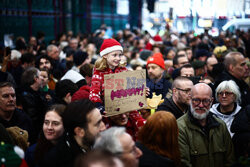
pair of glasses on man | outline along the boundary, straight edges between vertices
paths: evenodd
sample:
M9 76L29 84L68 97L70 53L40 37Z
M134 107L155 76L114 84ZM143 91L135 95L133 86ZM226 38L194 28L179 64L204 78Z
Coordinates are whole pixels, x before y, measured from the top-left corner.
M192 101L193 105L196 106L200 105L201 101L203 105L207 107L208 106L209 106L212 100L210 99L205 99L193 98Z
M191 89L190 88L186 89L176 88L178 90L185 92L186 94L191 92Z

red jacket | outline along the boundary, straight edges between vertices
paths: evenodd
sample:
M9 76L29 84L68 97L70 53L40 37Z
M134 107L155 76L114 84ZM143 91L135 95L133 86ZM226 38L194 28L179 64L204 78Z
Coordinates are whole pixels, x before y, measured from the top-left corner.
M96 70L94 67L94 72L92 78L90 92L89 98L92 102L97 103L97 102L100 103L104 104L104 75L109 74L117 73L125 71L127 71L127 68L125 67L116 67L114 71L112 69L108 68L104 71Z

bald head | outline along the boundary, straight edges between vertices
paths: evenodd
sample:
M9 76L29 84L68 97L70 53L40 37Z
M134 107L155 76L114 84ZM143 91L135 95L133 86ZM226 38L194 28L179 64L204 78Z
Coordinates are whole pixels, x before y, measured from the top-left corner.
M248 76L248 67L246 63L245 57L239 52L230 52L225 56L224 63L226 70L232 75L238 79L243 80L247 78Z
M192 96L199 95L204 95L202 94L209 96L211 99L212 97L212 89L207 84L203 83L199 83L197 84L192 87L191 94Z

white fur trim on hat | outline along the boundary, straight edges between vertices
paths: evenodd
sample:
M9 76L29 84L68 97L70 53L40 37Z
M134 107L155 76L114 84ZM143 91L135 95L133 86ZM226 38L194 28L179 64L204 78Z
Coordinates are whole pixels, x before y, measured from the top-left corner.
M117 45L114 46L110 47L109 47L101 51L100 54L102 56L111 52L119 50L117 51L119 51L123 52L123 48L121 46Z
M155 44L163 44L163 41L154 41Z

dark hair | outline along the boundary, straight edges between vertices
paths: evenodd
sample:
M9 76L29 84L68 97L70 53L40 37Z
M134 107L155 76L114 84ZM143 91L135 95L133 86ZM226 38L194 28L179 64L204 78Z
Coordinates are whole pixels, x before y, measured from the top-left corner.
M192 50L192 48L190 47L185 47L184 49L185 51L190 50Z
M22 37L18 37L15 44L16 44L16 50L26 50L27 48L26 44L22 39Z
M80 51L82 50L78 50L74 53L73 57L73 61L77 67L78 66L81 65L88 57L88 53L86 52Z
M31 63L35 61L35 55L34 55L31 53L25 53L24 55L23 53L20 59L22 64L27 63Z
M88 77L92 77L93 71L93 65L91 64L84 64L80 69L80 73L83 77L88 76Z
M12 83L8 82L0 82L0 88L6 87L10 87L14 88L14 85Z
M38 69L39 69L40 61L41 59L45 59L49 61L51 64L52 67L52 61L50 57L47 56L49 55L43 54L39 56L36 60L35 64Z
M182 57L187 57L185 55L181 54L180 55L176 55L173 59L173 66L174 66L179 64L178 59Z
M61 118L66 107L65 105L61 104L55 104L51 106L50 106L47 111L46 113L52 111L56 112Z
M181 75L181 70L184 68L193 68L193 66L192 65L188 63L189 64L186 64L181 67L180 67L179 71Z
M92 110L96 108L93 102L88 99L83 99L81 100L75 101L68 104L63 114L63 122L65 130L65 131L71 135L75 135L74 130L77 127L81 127L85 129L85 131L88 127L88 121L87 116Z
M56 84L55 89L55 93L57 98L61 99L64 98L69 92L71 95L71 96L78 90L78 86L70 80L66 79L64 80L58 81Z

